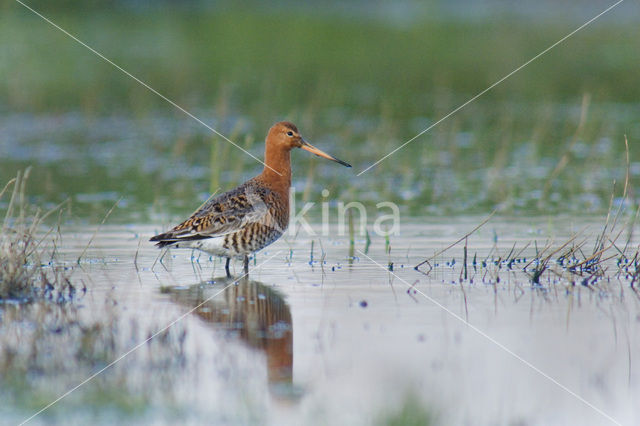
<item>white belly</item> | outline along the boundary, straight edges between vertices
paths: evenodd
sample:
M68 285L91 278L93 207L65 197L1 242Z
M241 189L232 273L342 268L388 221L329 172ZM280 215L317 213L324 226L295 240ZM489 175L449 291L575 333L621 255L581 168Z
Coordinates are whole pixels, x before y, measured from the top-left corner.
M229 257L238 256L238 254L228 249L223 247L224 241L224 236L218 237L197 240L180 242L173 245L172 247L179 248L188 248L200 250L212 255L218 256Z

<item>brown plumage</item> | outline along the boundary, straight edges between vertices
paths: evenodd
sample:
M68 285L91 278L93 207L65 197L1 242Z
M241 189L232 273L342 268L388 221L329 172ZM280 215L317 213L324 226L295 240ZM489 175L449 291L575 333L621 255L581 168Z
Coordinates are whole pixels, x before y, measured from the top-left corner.
M225 267L228 276L230 257L244 257L245 273L248 273L248 255L265 247L279 238L287 228L289 219L289 201L288 194L291 183L290 151L294 148L301 148L351 168L349 164L335 158L312 146L301 137L296 126L288 122L280 122L272 126L268 133L265 145L265 166L261 174L239 186L208 201L185 221L167 232L154 236L149 240L156 242L158 247L196 248L208 253L228 258Z

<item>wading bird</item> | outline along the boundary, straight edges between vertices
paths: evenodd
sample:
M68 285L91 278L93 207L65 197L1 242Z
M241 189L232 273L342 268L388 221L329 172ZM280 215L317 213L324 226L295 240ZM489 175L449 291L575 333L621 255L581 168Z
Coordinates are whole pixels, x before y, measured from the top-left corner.
M332 156L311 145L302 138L294 124L287 122L278 122L269 129L265 145L265 166L262 173L239 186L208 201L186 220L169 231L152 237L150 241L157 242L156 246L197 249L216 256L226 257L225 269L227 276L231 276L229 268L231 258L243 258L245 275L248 273L248 256L272 243L282 235L289 223L289 190L291 183L290 151L294 148L301 148L319 156L339 163L347 167L351 165Z

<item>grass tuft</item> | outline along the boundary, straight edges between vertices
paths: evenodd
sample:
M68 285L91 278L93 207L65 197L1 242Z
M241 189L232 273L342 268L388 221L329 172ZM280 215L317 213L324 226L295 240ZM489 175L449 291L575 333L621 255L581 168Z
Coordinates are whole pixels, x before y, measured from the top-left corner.
M54 264L55 248L58 244L60 236L55 227L45 228L44 223L45 219L60 208L59 206L45 213L29 205L26 198L26 183L31 169L27 169L23 174L19 172L15 178L9 181L0 194L0 201L10 193L8 203L0 231L0 301L30 302L39 299L62 301L71 300L77 291L69 279L70 271Z

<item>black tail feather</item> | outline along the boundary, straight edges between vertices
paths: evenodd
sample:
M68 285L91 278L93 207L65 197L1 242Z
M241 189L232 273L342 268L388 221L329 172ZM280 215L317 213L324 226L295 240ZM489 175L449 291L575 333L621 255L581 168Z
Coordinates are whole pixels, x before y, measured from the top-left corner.
M188 241L198 240L210 238L209 236L199 235L199 234L182 237L176 237L172 232L167 232L152 237L149 241L156 242L158 243L154 244L159 248L161 248L175 244L179 242Z

